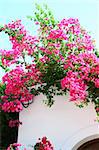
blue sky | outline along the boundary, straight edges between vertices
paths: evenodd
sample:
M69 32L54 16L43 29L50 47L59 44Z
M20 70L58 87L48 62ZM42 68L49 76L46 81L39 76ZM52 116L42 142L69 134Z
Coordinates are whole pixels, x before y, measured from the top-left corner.
M97 0L0 0L0 24L8 23L9 22L13 20L20 19L21 19L23 23L29 31L33 34L37 33L36 32L33 22L29 21L26 17L28 15L33 15L33 13L35 9L35 2L39 3L40 4L46 3L53 12L57 20L58 19L67 18L71 17L78 18L80 21L81 25L91 32L91 34L95 40L98 41L99 29L99 9L99 1ZM4 36L6 35L0 33L0 50L1 48L10 49L11 47L11 45L9 43L7 36ZM97 42L97 46L99 46L98 42Z

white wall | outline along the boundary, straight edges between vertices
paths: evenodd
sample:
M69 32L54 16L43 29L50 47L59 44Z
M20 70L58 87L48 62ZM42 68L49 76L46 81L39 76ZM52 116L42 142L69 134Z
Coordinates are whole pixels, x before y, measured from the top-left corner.
M83 109L80 109L77 107L71 102L69 102L69 96L59 96L55 97L55 104L50 108L47 107L42 101L44 98L43 94L34 98L34 102L27 108L29 109L24 109L20 114L20 119L23 123L23 125L19 127L18 142L19 142L26 145L31 144L35 144L35 143L39 137L47 136L49 140L51 140L55 146L55 150L71 150L74 146L76 144L80 141L89 136L99 133L98 124L94 120L96 116L94 108L92 104L87 107Z

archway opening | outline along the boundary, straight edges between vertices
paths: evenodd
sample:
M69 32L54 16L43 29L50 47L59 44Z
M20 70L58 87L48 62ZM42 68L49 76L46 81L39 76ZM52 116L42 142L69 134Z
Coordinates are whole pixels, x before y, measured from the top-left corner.
M77 150L99 150L99 137L98 139L94 139L87 142L81 145Z

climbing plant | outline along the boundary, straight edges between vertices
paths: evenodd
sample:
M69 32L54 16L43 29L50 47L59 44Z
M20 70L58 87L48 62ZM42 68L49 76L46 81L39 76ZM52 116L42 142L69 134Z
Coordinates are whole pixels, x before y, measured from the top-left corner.
M80 24L79 20L76 18L65 18L60 21L56 20L52 13L45 4L43 8L36 3L36 10L33 17L32 16L28 16L29 19L34 22L37 26L37 36L30 35L22 24L21 20L13 21L10 23L6 24L0 28L0 32L3 32L9 36L9 39L12 44L12 50L0 50L0 65L1 69L5 70L5 74L2 78L0 85L0 107L2 111L7 112L18 112L22 111L23 107L28 107L28 105L32 103L33 97L42 93L47 96L44 102L50 107L54 104L54 95L66 95L67 91L69 92L70 96L70 101L74 101L77 106L82 107L85 105L88 105L88 103L93 103L98 117L99 115L99 54L95 46L95 42L90 35Z

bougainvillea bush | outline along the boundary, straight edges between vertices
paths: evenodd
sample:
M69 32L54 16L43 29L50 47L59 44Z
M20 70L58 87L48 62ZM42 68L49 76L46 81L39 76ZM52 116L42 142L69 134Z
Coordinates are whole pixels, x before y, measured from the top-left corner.
M63 95L69 92L70 94L70 101L74 101L77 106L82 107L90 102L94 104L98 117L99 115L99 69L99 62L98 53L95 46L95 41L91 37L89 33L81 26L79 20L76 18L65 18L60 21L55 20L54 16L46 5L43 10L39 5L36 5L36 11L34 17L28 16L37 26L37 36L30 35L29 33L22 24L21 20L13 21L10 23L6 24L0 28L0 31L3 32L9 36L9 39L12 44L12 50L0 50L0 67L5 70L5 74L2 78L0 85L0 105L1 109L5 112L18 112L22 111L23 107L27 107L32 101L34 96L41 93L46 95L46 100L43 101L50 107L54 102L54 95Z

